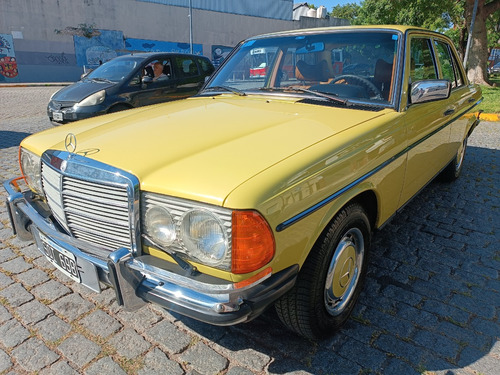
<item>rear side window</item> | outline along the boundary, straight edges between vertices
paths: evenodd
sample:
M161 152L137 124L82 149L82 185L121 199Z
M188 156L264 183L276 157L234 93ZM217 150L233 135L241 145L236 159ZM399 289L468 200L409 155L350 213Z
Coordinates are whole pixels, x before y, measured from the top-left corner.
M214 71L214 69L212 65L206 59L198 58L198 63L200 68L204 74L209 75Z
M456 61L454 56L451 51L450 46L445 42L436 40L435 43L436 50L440 65L441 71L441 78L447 80L451 82L452 88L458 87L463 85L463 80Z
M410 74L411 82L430 79L438 79L434 62L430 40L426 38L412 38L410 47L411 51L410 70Z
M197 65L193 59L186 57L177 57L176 60L176 65L181 77L191 77L199 75L199 73Z

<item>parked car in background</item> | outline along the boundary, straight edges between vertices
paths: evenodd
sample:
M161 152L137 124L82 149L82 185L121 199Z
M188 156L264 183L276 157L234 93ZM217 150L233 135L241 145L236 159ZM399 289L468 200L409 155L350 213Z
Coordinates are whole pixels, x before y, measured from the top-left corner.
M197 93L204 83L206 78L212 74L215 69L208 58L196 55L169 53L139 53L117 57L101 65L86 75L79 81L56 92L51 98L47 108L47 114L52 121L62 123L147 105L186 98ZM161 66L161 77L155 79L153 70L155 65Z
M450 182L460 176L468 139L480 119L474 108L481 100L481 88L469 82L453 44L446 36L423 29L403 26L366 26L325 28L272 33L242 41L196 96L184 100L112 114L45 131L26 138L20 145L20 162L25 184L18 178L5 182L13 228L21 239L35 240L40 251L62 272L93 290L100 291L100 282L114 286L117 302L130 311L149 302L205 322L224 326L249 321L273 304L281 320L296 333L314 339L331 334L348 319L361 292L367 268L372 234L385 224L437 175ZM247 73L256 50L270 52L265 76L248 78Z
M492 67L488 69L488 73L491 74L500 74L500 62L495 63Z

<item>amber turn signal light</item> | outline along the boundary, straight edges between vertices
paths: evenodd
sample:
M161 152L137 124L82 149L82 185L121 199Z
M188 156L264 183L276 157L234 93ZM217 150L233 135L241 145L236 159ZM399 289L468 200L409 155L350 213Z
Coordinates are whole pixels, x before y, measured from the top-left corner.
M275 251L275 243L273 233L267 221L256 211L233 211L232 216L232 272L236 274L242 274L252 272L260 268L270 262L274 255Z

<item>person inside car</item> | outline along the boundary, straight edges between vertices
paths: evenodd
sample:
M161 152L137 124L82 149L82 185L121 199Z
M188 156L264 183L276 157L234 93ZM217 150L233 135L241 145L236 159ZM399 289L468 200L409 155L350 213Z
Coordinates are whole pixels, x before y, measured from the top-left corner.
M153 81L159 81L167 79L168 77L163 71L163 65L159 62L155 62L153 68L154 74Z

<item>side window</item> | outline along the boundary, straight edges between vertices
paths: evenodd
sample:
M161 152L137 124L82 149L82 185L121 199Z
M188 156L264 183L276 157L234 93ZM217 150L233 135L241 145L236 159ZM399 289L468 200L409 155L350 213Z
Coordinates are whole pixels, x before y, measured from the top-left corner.
M181 77L191 77L199 75L198 68L195 62L195 61L190 58L182 57L177 57L176 60L176 65Z
M411 82L430 79L437 79L437 74L432 54L432 50L430 40L426 38L411 38L410 55L410 76Z
M441 78L450 81L453 89L454 88L461 85L458 81L456 73L456 67L454 64L453 58L449 46L444 41L434 41L441 69Z
M198 63L200 67L204 74L209 75L213 73L214 69L210 63L206 60L201 58L198 58Z

